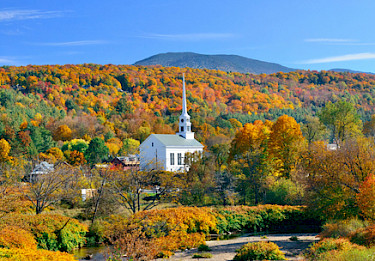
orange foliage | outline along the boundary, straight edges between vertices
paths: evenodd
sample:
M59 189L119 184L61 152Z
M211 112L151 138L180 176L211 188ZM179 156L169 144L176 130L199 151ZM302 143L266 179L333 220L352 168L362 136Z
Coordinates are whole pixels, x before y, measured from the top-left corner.
M16 226L4 226L4 225L0 227L0 248L19 248L36 249L37 247L37 243L33 235L29 232Z
M76 260L73 255L68 253L56 251L52 251L40 249L30 249L16 248L8 249L4 248L0 248L0 260L19 261L55 261L74 261Z
M373 220L375 220L375 197L374 199L375 191L375 175L373 174L367 177L364 182L360 185L359 189L359 193L356 196L358 206L360 209L364 217Z

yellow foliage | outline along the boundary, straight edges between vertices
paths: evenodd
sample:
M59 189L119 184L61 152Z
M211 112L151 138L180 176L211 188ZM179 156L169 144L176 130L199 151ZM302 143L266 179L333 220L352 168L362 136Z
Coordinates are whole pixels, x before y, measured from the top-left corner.
M23 121L20 125L20 129L22 130L27 128L28 124L27 121Z
M4 226L0 226L0 248L15 248L32 249L36 249L37 247L37 243L33 235L29 232L16 226L6 226L2 225Z
M59 140L66 141L71 139L72 137L72 130L66 125L62 125L58 127L53 134L53 136L54 140L58 141Z
M11 160L11 156L10 158L9 154L11 147L10 145L5 139L1 139L0 142L0 161L3 162Z
M39 122L34 120L31 120L30 122L33 126L38 127L39 126Z
M11 248L13 249L0 248L0 260L17 261L72 261L76 260L73 255L68 253L56 251L52 251L39 249L33 249Z

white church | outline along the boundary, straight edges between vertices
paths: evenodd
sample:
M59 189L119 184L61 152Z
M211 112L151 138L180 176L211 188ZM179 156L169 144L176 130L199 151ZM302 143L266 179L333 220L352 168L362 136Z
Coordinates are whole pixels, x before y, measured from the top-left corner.
M179 119L179 132L175 134L151 134L140 146L140 170L153 169L161 169L169 171L181 171L185 170L185 155L188 153L203 152L203 145L194 138L194 132L191 131L191 126L190 117L187 112L185 82L185 78L183 73L183 100L182 113Z

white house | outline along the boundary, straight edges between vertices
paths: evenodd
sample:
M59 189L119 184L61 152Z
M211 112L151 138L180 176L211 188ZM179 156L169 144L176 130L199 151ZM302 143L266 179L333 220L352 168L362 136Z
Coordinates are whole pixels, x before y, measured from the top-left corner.
M183 100L182 113L179 119L179 131L175 134L151 134L140 146L140 166L141 170L150 169L163 169L169 171L180 171L185 169L185 156L187 153L202 152L204 146L194 138L194 132L191 131L191 126L190 117L187 112L186 100L185 79L183 74Z

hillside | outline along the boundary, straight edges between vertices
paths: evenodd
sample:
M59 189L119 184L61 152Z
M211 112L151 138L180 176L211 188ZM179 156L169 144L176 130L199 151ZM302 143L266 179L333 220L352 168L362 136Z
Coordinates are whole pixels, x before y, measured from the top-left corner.
M269 74L279 72L289 72L295 70L275 63L271 63L252 59L235 55L206 55L189 52L175 53L169 52L171 53L164 53L155 55L135 63L135 65L161 65L167 67L178 67L183 68L187 67L201 69L211 69L229 72L234 72L258 74L264 73Z
M373 74L375 73L367 72L357 71L348 69L340 68L333 68L335 69L330 69L330 71L338 72L342 72L357 73L364 73L369 74Z
M54 146L61 147L64 140L81 139L89 140L95 137L103 138L110 149L112 155L117 155L121 147L133 138L141 142L151 133L175 133L178 127L177 123L181 108L182 73L186 74L187 104L192 124L192 128L198 140L205 143L213 136L218 135L233 137L238 127L256 120L274 120L284 114L292 116L299 122L304 122L307 115L314 115L328 102L343 99L354 103L363 121L368 121L375 110L375 75L344 73L328 71L297 71L285 73L253 75L213 70L155 66L139 66L82 64L84 65L8 66L0 67L0 138L9 142L12 156L35 156Z

